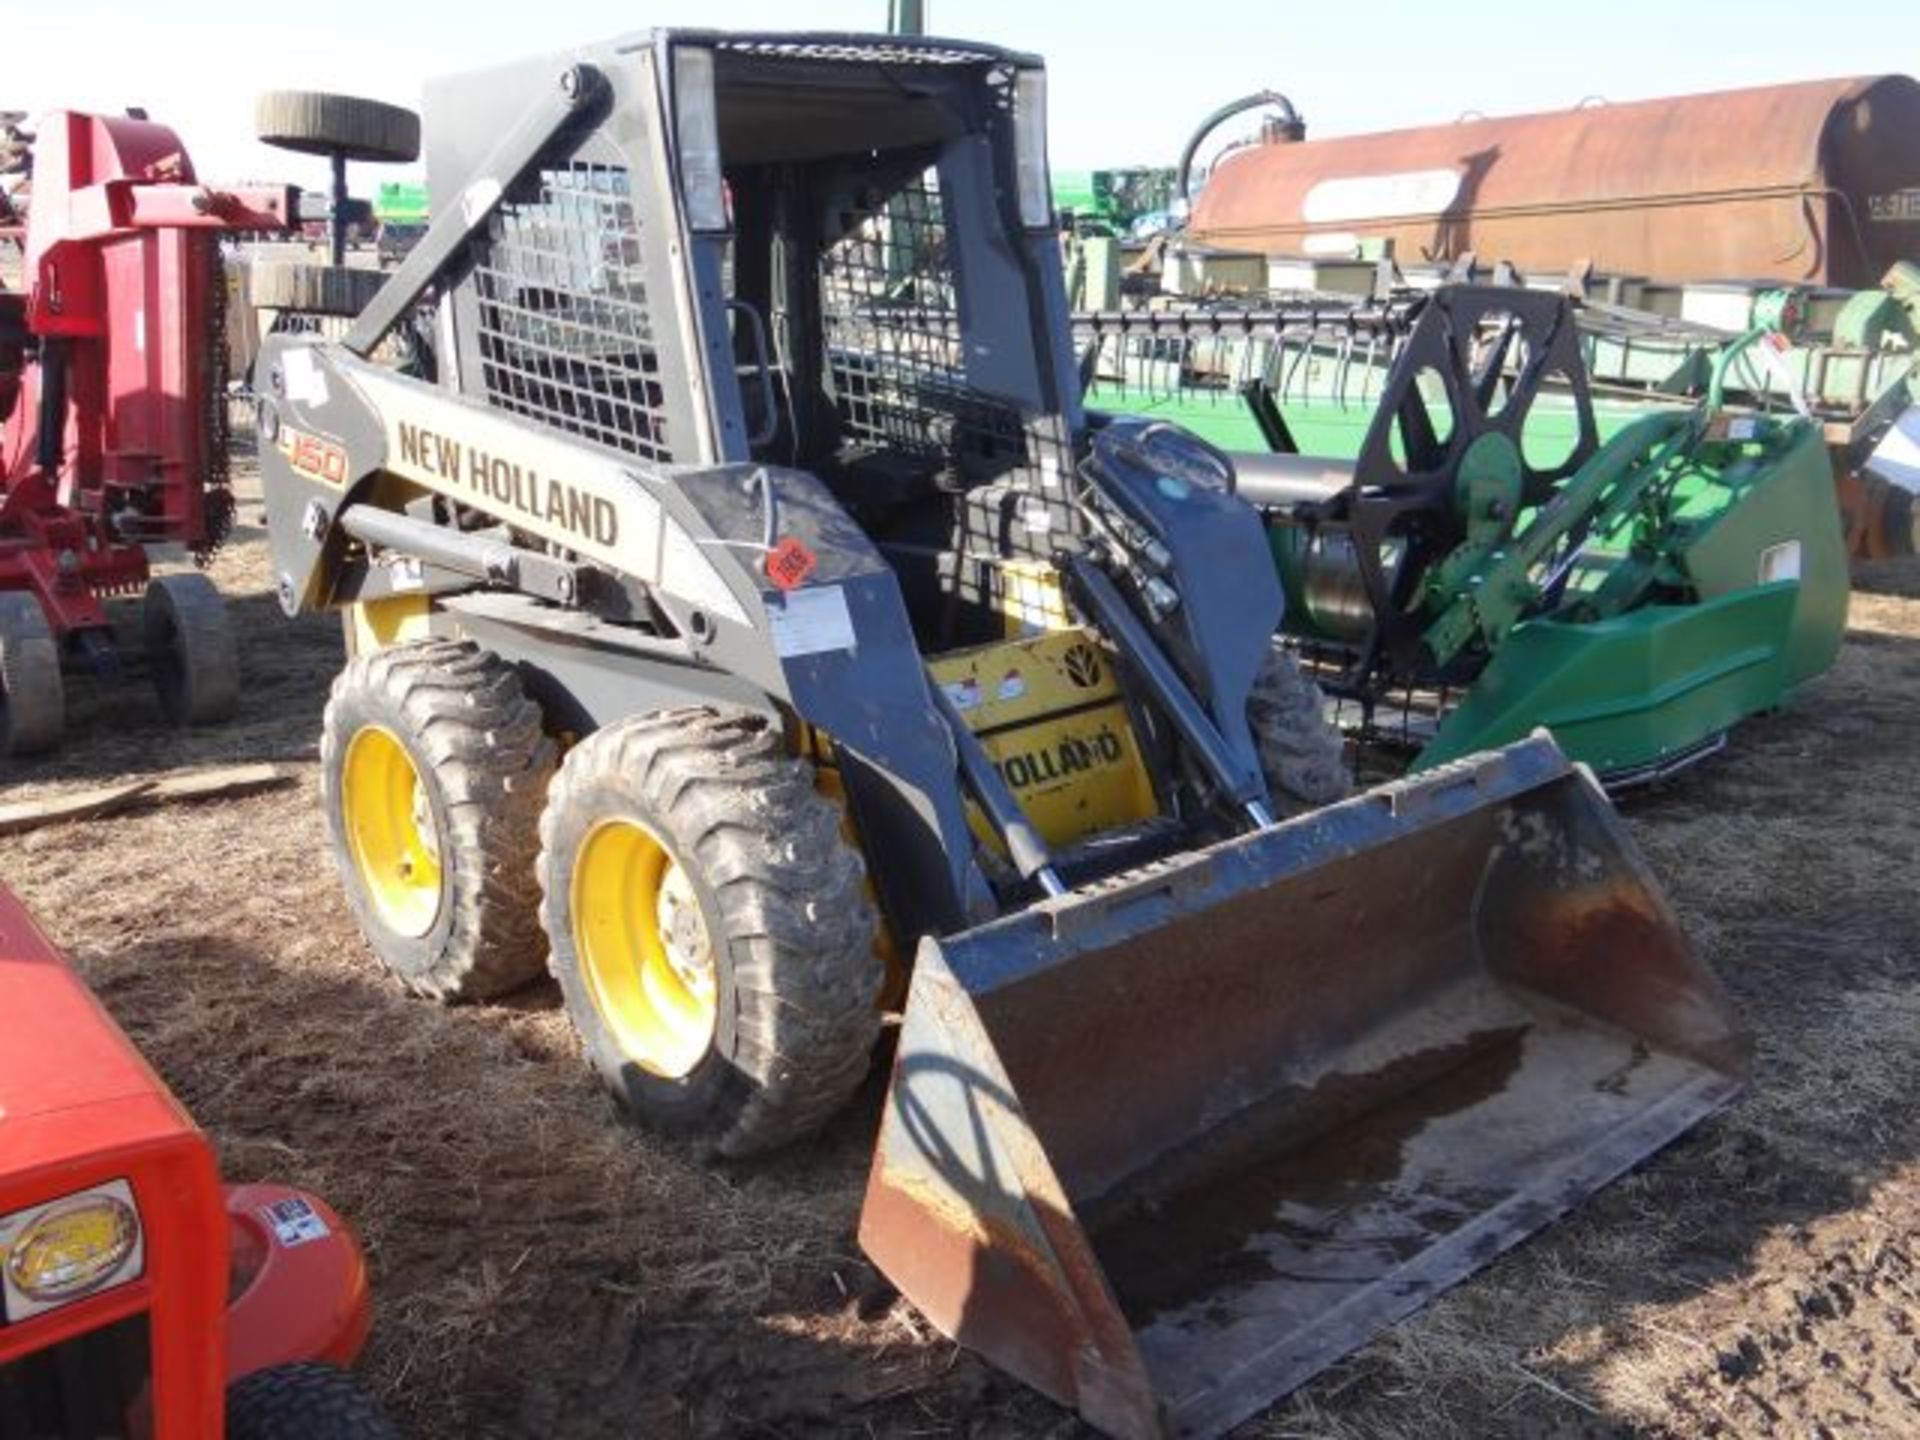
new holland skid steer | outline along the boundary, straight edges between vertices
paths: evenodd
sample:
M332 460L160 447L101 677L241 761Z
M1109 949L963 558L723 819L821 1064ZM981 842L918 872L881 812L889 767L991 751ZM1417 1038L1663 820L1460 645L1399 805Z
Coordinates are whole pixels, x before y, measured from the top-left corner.
M255 375L273 564L286 610L343 610L351 653L324 720L322 793L348 896L376 953L412 989L448 1000L500 994L552 967L590 1059L638 1118L734 1157L811 1133L859 1086L888 1011L904 1012L860 1234L875 1261L936 1324L1118 1436L1213 1433L1258 1409L1726 1103L1747 1068L1744 1034L1592 780L1539 738L1346 800L1337 739L1274 634L1285 603L1262 526L1222 455L1173 427L1081 411L1047 188L1043 69L1033 58L951 40L656 32L428 86L425 120L433 225L344 338L270 337ZM424 306L434 316L436 376L401 375L368 360L387 331Z

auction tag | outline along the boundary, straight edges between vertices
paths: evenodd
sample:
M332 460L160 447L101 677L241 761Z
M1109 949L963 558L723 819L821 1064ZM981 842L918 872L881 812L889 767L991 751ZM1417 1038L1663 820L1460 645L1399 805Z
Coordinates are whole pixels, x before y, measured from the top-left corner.
M325 1221L305 1198L291 1197L261 1208L259 1213L283 1248L291 1248L327 1238L331 1232Z
M817 556L795 536L781 538L765 556L765 570L772 581L781 591L790 592L798 589L817 567Z
M281 368L285 393L289 399L299 404L316 407L323 406L328 402L328 388L325 375L307 347L296 345L286 349L282 355Z
M843 588L837 584L790 591L778 599L768 598L767 609L775 651L782 658L794 658L817 653L850 650L855 647L855 633Z

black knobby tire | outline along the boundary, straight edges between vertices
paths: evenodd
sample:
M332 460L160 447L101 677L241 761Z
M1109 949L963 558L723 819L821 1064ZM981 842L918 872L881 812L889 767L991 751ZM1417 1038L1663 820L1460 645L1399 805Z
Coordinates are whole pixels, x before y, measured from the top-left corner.
M142 630L152 678L163 711L171 723L184 726L214 723L231 718L238 708L240 685L237 640L226 602L210 579L195 572L156 577L149 582L142 606Z
M841 833L841 812L815 789L812 766L788 754L778 728L751 712L696 707L636 716L593 734L571 751L555 780L541 825L542 917L568 1010L598 1073L629 1112L714 1154L737 1157L773 1149L816 1131L847 1101L867 1074L882 1019L875 1003L885 974L873 948L876 924L859 855ZM693 886L714 952L718 1011L711 1046L684 1077L663 1079L627 1053L595 1002L576 941L572 900L575 863L589 834L607 820L637 821L661 841Z
M34 595L21 591L0 592L0 756L21 757L45 752L58 745L64 721L64 697L58 645L43 611Z
M1320 686L1301 672L1293 654L1275 644L1255 680L1247 710L1275 811L1279 815L1294 815L1343 799L1352 792L1352 780L1344 758L1344 740L1338 728L1326 719Z
M412 991L449 1002L494 998L540 975L546 953L534 867L540 810L555 763L555 747L513 667L469 642L437 639L400 645L355 657L336 679L326 710L321 743L322 795L332 846L351 907L381 961ZM383 729L403 747L423 790L437 840L441 886L438 913L424 934L404 934L386 921L360 870L343 807L343 769L354 737L369 727Z
M229 1387L226 1397L226 1433L229 1440L401 1440L401 1433L374 1397L351 1374L322 1363L294 1363L272 1367L244 1376Z
M347 318L357 317L384 285L386 273L373 269L276 260L254 261L249 279L249 302L258 310Z
M410 163L418 158L421 125L415 112L379 101L323 92L278 91L261 94L255 105L255 133L261 142L301 153L327 155L340 154L351 160Z

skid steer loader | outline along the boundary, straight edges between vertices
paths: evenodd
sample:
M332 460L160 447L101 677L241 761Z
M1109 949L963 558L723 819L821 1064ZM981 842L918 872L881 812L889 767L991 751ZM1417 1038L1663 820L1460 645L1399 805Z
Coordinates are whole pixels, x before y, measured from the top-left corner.
M867 1251L936 1324L1117 1436L1213 1433L1258 1409L1726 1103L1747 1067L1744 1034L1592 780L1540 737L1351 799L1317 695L1272 642L1284 599L1261 526L1220 454L1173 427L1082 413L1051 226L1040 62L986 46L916 38L656 32L428 86L424 120L434 222L344 338L270 337L255 372L268 523L284 608L343 610L351 653L324 720L322 793L348 896L378 956L412 989L450 1000L498 994L552 967L591 1062L633 1114L723 1157L750 1154L812 1132L858 1087L888 1011L904 1011L860 1232ZM387 331L424 306L433 314L437 376L401 375L368 360Z

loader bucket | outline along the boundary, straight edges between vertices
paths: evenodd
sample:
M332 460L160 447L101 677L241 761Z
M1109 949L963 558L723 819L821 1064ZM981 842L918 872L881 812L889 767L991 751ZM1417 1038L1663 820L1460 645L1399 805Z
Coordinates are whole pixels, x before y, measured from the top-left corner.
M1539 731L1535 737L920 947L860 1227L865 1250L936 1326L1117 1436L1212 1435L1247 1417L1565 1211L1726 1103L1742 1086L1750 1045L1717 978L1695 957L1651 874L1597 786Z

